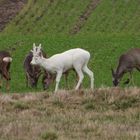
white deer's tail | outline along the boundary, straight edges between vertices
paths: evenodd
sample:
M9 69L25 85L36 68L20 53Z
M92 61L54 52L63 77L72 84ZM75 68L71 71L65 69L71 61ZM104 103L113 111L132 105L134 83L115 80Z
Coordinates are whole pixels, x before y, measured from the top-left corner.
M4 57L3 60L5 62L12 62L12 58L10 57Z

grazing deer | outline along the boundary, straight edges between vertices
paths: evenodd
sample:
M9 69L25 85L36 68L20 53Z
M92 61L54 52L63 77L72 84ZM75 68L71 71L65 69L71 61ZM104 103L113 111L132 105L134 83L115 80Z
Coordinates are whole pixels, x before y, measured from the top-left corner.
M74 69L76 72L79 78L78 82L75 89L78 90L82 82L84 77L83 72L87 73L90 78L91 82L91 84L90 86L92 90L94 85L94 80L93 73L87 66L88 62L90 58L90 54L88 51L78 48L69 50L59 54L54 55L51 57L47 59L43 57L41 50L41 43L38 47L34 45L36 44L34 42L33 46L33 50L31 50L33 54L33 57L31 63L33 65L39 65L52 74L56 74L56 81L55 92L57 92L59 84L62 74L71 69Z
M140 70L140 48L135 48L131 49L127 52L126 53L121 55L119 59L119 63L115 72L112 68L113 83L115 87L116 86L119 84L119 83L121 79L125 73L129 72L130 76L130 78L125 82L123 83L127 84L131 81L129 80L132 79L132 72L134 68L138 70L139 72Z
M41 67L37 65L31 65L31 61L33 56L32 52L28 52L30 53L25 57L24 63L23 66L24 64L24 69L26 77L26 86L29 87L29 86L33 87L37 87L37 84L39 79L41 75L42 74L43 74L42 81L43 89L46 90L54 80L55 79L55 75L50 74L50 73L45 70L43 70L43 73ZM68 72L63 73L65 74L65 75L66 85L67 83ZM43 51L43 56L46 57L45 53Z
M9 52L5 51L0 51L0 72L1 76L0 87L2 87L2 79L5 78L6 82L6 90L9 90L10 89L10 85L9 81L11 80L10 75L10 71L9 73L11 62L12 62L12 58Z
M42 79L42 83L44 90L47 89L49 88L47 87L49 87L51 83L53 83L56 78L56 74L52 74L46 71L45 71L43 76ZM67 71L62 74L65 76L66 85L68 88L68 77L69 71ZM77 73L76 76L77 78ZM74 70L74 72L75 72L75 71Z
M29 86L33 87L37 87L38 80L41 74L41 70L40 66L34 66L29 63L31 62L33 55L31 51L25 58L24 62L23 66L24 64L24 68L26 77L26 86L29 87Z

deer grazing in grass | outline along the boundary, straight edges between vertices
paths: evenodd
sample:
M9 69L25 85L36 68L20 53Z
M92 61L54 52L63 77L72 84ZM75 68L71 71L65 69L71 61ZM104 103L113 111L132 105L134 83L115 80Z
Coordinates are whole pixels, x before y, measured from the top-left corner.
M112 68L113 83L115 87L116 86L119 84L119 83L121 79L125 73L129 73L130 74L130 78L128 79L126 80L128 81L124 82L124 84L128 84L130 81L131 78L132 81L132 73L133 69L138 69L136 70L140 71L140 48L134 48L132 49L131 49L127 52L126 53L121 55L119 59L119 63L115 72Z
M56 74L52 74L46 71L45 71L43 76L42 79L42 83L44 91L46 88L47 90L50 85L51 84L55 81L56 77ZM70 71L67 71L63 73L64 77L65 75L66 87L68 87L68 76ZM76 75L76 76L78 80L77 73ZM73 70L74 72L76 71L74 70Z
M2 83L3 77L6 81L6 90L9 90L10 89L10 85L9 81L11 80L10 75L10 71L9 73L11 62L12 62L12 58L9 52L5 51L0 51L0 74L1 76L0 87L2 87Z
M29 52L26 56L24 60L24 63L23 63L26 79L26 86L29 87L36 88L38 83L39 77L40 79L41 74L43 74L42 79L42 83L44 91L45 90L49 88L50 84L54 81L55 77L56 76L49 73L45 70L41 70L43 69L38 65L31 65L31 61L33 56L32 52ZM67 82L68 72L66 72L65 74L66 84ZM43 57L47 58L46 57L46 55L43 51L42 54L43 52Z
M29 87L29 86L32 87L37 87L38 80L41 74L41 70L40 66L34 66L29 63L31 62L33 55L31 51L25 58L24 63L23 64L26 77L26 86Z
M91 81L91 85L90 86L92 90L94 86L94 80L93 73L87 66L88 62L90 58L90 54L88 51L78 48L69 50L59 54L54 55L51 57L47 59L43 57L41 50L41 44L38 46L35 45L35 42L33 45L33 50L31 50L33 54L33 57L31 63L33 65L38 65L42 67L50 73L52 74L56 74L56 81L55 92L57 92L59 85L59 84L62 74L71 69L74 69L76 72L79 78L78 82L75 89L78 90L82 82L84 77L83 72L85 72L89 76Z

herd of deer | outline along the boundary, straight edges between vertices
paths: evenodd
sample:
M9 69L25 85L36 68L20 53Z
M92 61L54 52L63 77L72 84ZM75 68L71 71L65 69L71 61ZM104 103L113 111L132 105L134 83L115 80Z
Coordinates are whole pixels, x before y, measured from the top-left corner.
M56 93L59 87L59 83L62 76L63 75L65 75L66 81L67 83L67 78L69 71L70 70L74 70L78 78L78 82L75 88L75 91L79 89L84 77L84 73L85 73L89 76L90 80L90 88L93 89L94 87L94 75L92 71L87 67L90 57L90 53L88 51L79 48L71 49L62 53L51 56L53 57L47 58L46 54L42 51L41 44L38 45L40 46L36 46L34 42L33 47L33 48L25 58L24 63L24 67L26 78L26 84L27 86L36 87L37 85L38 80L41 74L43 74L42 80L42 84L44 89L47 89L51 83L55 80L56 81L55 90ZM133 78L132 77L132 72L134 68L140 71L140 48L134 48L120 56L118 65L116 70L115 72L112 68L113 85L116 86L118 85L121 79L126 72L130 73L130 77L125 83L126 84L130 82L130 78ZM0 72L1 76L0 87L2 87L2 79L4 78L6 81L6 89L9 90L10 88L9 82L10 80L10 67L12 60L12 58L9 52L5 51L0 51ZM42 72L42 68L44 69Z

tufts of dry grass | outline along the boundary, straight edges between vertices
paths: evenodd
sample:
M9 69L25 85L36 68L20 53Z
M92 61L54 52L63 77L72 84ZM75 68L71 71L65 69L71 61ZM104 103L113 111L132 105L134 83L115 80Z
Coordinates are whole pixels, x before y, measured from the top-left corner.
M88 90L74 91L67 91L63 90L58 92L57 94L49 93L35 93L21 94L1 95L0 98L0 133L1 139L6 140L20 140L18 139L27 140L31 139L46 140L73 140L71 139L80 140L90 139L101 140L113 140L111 139L120 140L118 139L136 140L140 139L140 89L135 87L136 88L119 89L121 88L100 88L93 91Z

